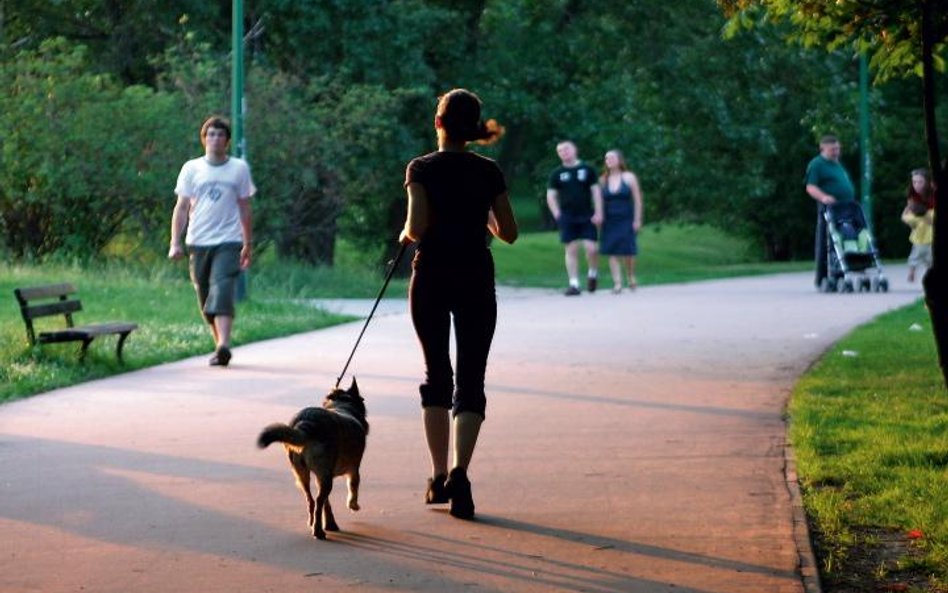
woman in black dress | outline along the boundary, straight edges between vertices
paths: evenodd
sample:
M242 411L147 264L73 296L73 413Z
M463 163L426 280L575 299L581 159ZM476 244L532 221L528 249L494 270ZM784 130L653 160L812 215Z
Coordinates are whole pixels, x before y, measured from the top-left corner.
M482 122L480 99L472 92L457 88L440 97L434 123L438 139L438 151L415 158L407 165L405 185L408 193L408 215L399 241L417 244L409 292L411 317L425 359L426 377L420 388L425 432L432 468L424 501L429 504L451 502L450 514L467 520L474 517L474 505L467 471L485 414L486 402L484 383L487 360L496 323L496 303L493 260L487 243L487 232L510 244L519 236L504 177L495 161L466 150L469 142L485 142L497 139L503 131L492 121ZM457 350L456 383L448 345L453 320ZM449 443L454 435L452 471L447 468Z
M628 169L621 151L611 150L605 154L603 174L599 180L603 199L604 217L600 238L600 254L608 256L610 270L614 286L613 293L619 294L622 290L622 267L625 268L627 282L630 290L636 289L637 284L635 269L637 250L637 233L642 225L642 197L637 177Z

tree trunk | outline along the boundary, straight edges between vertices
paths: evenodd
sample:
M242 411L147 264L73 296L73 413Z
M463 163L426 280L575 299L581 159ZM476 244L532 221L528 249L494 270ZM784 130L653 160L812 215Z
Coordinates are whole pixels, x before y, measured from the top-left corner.
M939 362L946 388L948 388L948 289L945 272L948 267L948 221L948 215L938 215L936 206L933 242L933 265L926 273L923 282L926 303L932 322ZM922 3L922 29L921 33L923 77L923 103L926 137L929 156L929 167L933 174L937 189L943 196L948 196L948 174L945 163L941 160L935 111L936 105L936 96L933 53L934 37L933 15L935 0L927 0Z
M321 265L332 266L334 262L334 249L337 232L340 201L333 192L332 185L326 184L327 189L302 189L293 201L286 206L282 222L277 230L276 243L278 254L282 257L290 258L316 266Z

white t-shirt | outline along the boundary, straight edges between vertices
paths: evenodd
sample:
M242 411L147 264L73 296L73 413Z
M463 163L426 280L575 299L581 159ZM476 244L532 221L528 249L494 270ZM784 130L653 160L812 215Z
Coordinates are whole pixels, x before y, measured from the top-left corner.
M245 161L236 157L230 157L223 164L211 165L204 156L187 161L183 166L178 176L175 192L179 197L190 198L190 213L185 243L190 246L210 246L225 243L241 243L243 239L238 203L238 199L248 199L257 192L252 180L249 167Z

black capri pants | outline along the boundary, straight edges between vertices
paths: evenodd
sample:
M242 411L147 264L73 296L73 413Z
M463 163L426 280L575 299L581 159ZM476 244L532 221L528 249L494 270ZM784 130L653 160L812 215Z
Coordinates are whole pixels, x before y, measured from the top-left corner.
M422 348L426 369L425 382L419 387L422 407L439 407L451 409L454 416L462 412L471 412L485 417L486 401L484 386L487 361L496 324L497 312L493 261L489 249L473 263L426 261L419 252L415 258L409 290L410 311L414 327ZM455 331L457 364L456 389L450 355L450 332L452 319Z

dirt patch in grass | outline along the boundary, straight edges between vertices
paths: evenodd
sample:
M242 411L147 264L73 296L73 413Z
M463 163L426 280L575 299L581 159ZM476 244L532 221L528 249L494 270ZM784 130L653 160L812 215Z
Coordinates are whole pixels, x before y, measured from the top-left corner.
M818 530L812 530L813 545L820 571L823 593L886 593L890 592L925 593L948 593L948 587L934 582L930 570L920 561L923 556L918 544L918 539L907 533L897 530L874 527L859 527L853 529L855 543L845 549L830 541Z

